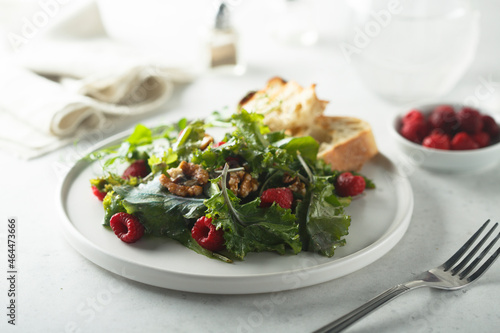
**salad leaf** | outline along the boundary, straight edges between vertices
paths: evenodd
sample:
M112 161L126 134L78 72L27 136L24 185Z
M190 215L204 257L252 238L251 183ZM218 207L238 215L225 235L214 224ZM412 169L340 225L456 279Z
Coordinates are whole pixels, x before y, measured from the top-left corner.
M122 203L129 214L136 214L142 216L141 220L148 234L159 236L165 235L175 239L187 229L187 219L196 219L203 215L206 209L203 203L203 199L177 196L166 191L157 178L146 184L142 184L136 187L126 186L115 187L115 191L122 199Z
M150 129L139 123L134 129L133 133L120 144L105 148L91 153L84 157L85 160L95 161L98 160L104 160L103 169L108 172L111 172L111 168L115 163L132 162L139 159L147 160L151 156L170 147L171 133L176 132L174 126L170 125L163 125Z
M182 118L182 119L178 121L177 125L180 131L181 130L182 130L187 126L188 122L186 118Z
M277 131L275 132L271 132L266 134L265 137L272 145L276 145L275 143L286 138L287 138L287 136L284 131Z
M159 172L164 170L167 166L171 166L178 161L178 153L174 152L172 148L169 148L163 151L163 156L159 157L154 154L148 159L148 165L149 165L151 169L153 174L155 174Z
M214 195L209 199L205 201L208 211L208 215L214 218L216 227L224 229L225 248L239 259L243 259L248 252L275 251L281 254L284 254L288 245L296 255L302 248L298 231L298 225L295 218L290 209L283 209L275 203L270 208L264 208L260 207L260 198L241 205L238 197L224 185L227 177L228 165L226 164L223 171L222 178L222 191Z
M195 151L199 149L201 142L205 135L205 125L203 121L194 121L189 124L180 132L179 136L172 146L173 150L182 158L180 159L188 160Z
M245 137L249 145L264 148L269 146L269 141L263 135L270 132L268 127L263 124L264 115L256 113L249 113L245 110L241 110L241 112L233 115L232 118L236 127L235 136L241 136Z
M150 129L145 126L141 124L137 124L135 128L133 133L126 139L126 142L130 143L131 146L138 146L151 143L152 141L152 134Z
M235 196L229 189L228 194L230 199L232 208L232 213L227 205L221 192L206 200L205 204L208 208L208 216L214 217L216 227L224 230L225 245L228 251L233 254L239 259L242 259L250 252L275 251L281 254L285 253L287 247L291 248L294 254L299 253L302 248L298 231L298 225L295 218L290 209L284 209L275 204L268 208L261 208L259 198L240 206L240 199Z
M336 248L345 244L345 239L341 238L347 235L351 220L350 216L344 214L344 210L350 203L350 198L338 198L334 193L334 187L328 180L329 177L315 177L314 188L310 193L308 200L302 203L298 212L303 220L301 227L301 236L308 251L317 252L328 257L332 257Z
M200 120L189 122L184 118L175 124L149 129L142 125L137 125L133 133L119 145L89 155L90 160L108 157L104 164L105 176L91 180L92 185L108 193L104 200L105 224L109 225L109 220L116 212L126 212L138 217L149 235L171 238L199 253L226 261L231 261L218 253L213 253L201 247L191 236L191 229L195 220L204 215L213 218L212 223L224 232L225 244L227 255L241 260L250 252L272 251L282 254L289 252L312 251L331 257L337 247L344 245L351 219L344 211L351 199L335 196L334 182L341 172L333 170L324 161L316 159L320 144L311 137L289 137L283 132L270 132L263 122L263 115L242 110L227 120L218 115L212 123ZM202 196L193 198L174 195L159 183L158 176L171 168L176 168L181 161L199 164L208 172L210 183L205 188ZM258 188L241 199L226 187L229 164L234 172L238 170L250 174L258 183ZM294 203L291 209L284 209L276 204L266 208L260 207L260 196L266 189L290 187L294 193ZM145 178L130 177L125 179L113 171L138 159L147 160L152 172ZM222 144L205 146L200 145L206 137L205 129L217 124L236 128L230 133L226 133ZM373 182L365 177L367 188L374 188ZM180 178L180 182L192 182L191 177ZM219 176L222 168L223 180Z
M319 148L319 143L313 138L309 136L305 136L303 137L292 137L286 138L274 143L274 145L280 148L284 149L289 153L296 156L298 150L302 157L311 162L316 160Z
M195 252L208 256L208 257L221 259L221 256L203 248L192 238L189 226L190 220L196 219L203 215L206 209L203 203L203 199L176 196L165 191L163 186L159 183L158 177L147 183L136 187L126 186L115 187L115 191L121 199L121 203L127 213L137 216L146 229L146 233L155 236L164 236L174 239Z
M122 198L118 195L111 191L110 193L109 191L103 201L103 205L105 212L103 225L109 226L110 224L110 220L113 215L120 212L126 212L126 210L123 206L122 202Z

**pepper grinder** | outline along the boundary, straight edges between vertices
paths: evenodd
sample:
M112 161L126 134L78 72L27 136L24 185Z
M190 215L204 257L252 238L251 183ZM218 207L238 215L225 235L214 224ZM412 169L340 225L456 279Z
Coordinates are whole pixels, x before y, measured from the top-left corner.
M226 73L237 75L241 75L246 71L246 66L242 63L239 48L239 37L237 32L231 24L230 10L223 0L218 7L214 24L207 34L207 66L211 72Z

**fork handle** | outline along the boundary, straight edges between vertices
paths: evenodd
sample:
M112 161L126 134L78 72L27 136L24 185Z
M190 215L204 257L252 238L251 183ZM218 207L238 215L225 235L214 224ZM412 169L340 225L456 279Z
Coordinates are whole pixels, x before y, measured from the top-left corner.
M316 333L330 333L339 332L345 329L357 321L370 313L393 299L398 296L412 289L402 284L399 284L385 291L359 307L336 320L313 332Z

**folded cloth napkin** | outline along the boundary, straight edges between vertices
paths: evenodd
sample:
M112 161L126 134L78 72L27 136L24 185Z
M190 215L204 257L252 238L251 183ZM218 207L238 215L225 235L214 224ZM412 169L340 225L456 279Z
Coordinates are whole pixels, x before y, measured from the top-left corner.
M34 158L64 145L86 132L102 128L111 118L113 122L122 117L141 114L160 108L171 95L174 82L189 82L193 77L182 70L169 68L148 58L132 48L111 40L103 35L90 38L68 38L68 19L59 25L64 28L65 36L57 38L44 38L28 45L0 66L0 147L25 158ZM83 9L81 15L89 15L95 20L98 16L96 4L90 3L89 7Z

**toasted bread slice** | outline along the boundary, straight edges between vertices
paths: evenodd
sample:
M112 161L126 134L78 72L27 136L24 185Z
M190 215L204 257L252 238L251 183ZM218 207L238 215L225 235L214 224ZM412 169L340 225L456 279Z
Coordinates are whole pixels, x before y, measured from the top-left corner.
M364 164L378 153L376 143L369 123L360 119L351 117L336 117L320 116L315 119L313 126L310 127L307 134L315 138L320 144L318 156L326 162L331 165L332 169L343 171L359 171Z
M295 80L287 82L281 78L275 77L268 81L264 89L250 93L239 102L238 109L244 109L250 112L264 113L264 123L273 131L285 130L287 134L297 136L309 135L315 138L320 144L318 157L323 159L336 170L345 171L358 171L370 159L376 155L378 151L370 125L362 120L350 117L330 117L322 115L328 102L318 99L315 92L315 84L303 89Z
M301 87L297 82L293 81L288 82L278 77L274 77L268 81L266 87L260 91L248 93L239 103L238 108L251 112L256 112L264 114L264 123L269 127L271 131L288 130L292 135L296 133L302 132L313 125L314 118L322 114L328 102L319 100L316 95L315 90L315 85L305 88Z

